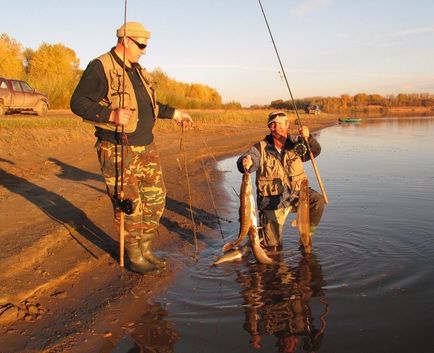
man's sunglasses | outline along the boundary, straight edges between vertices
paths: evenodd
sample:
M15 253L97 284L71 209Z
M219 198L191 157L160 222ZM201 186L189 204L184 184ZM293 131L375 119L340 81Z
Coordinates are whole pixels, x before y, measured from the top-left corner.
M147 44L143 44L138 42L131 37L127 37L135 43L140 50L144 50L147 46Z

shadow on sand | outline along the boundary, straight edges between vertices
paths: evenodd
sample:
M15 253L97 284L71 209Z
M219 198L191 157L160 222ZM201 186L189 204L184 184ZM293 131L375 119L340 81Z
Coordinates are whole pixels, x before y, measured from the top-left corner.
M0 184L9 190L24 197L38 207L51 218L61 224L70 226L81 235L117 259L117 242L110 237L90 220L85 213L63 197L51 191L32 183L25 179L0 169ZM190 208L189 203L166 197L166 209L186 218L185 221L179 222L163 215L160 223L171 231L177 234L185 241L194 242ZM60 168L60 172L56 173L59 178L79 182L83 185L105 194L105 190L84 182L88 180L105 182L100 174L89 172L76 167L54 158L47 159ZM197 238L202 239L208 239L200 232L204 226L213 229L217 229L218 221L217 216L202 209L192 206L193 216L196 224ZM66 227L73 238L82 246L95 257L91 250L85 247L70 229ZM14 162L0 158L0 162L7 163L13 166Z
M91 250L82 243L75 233L77 233L100 248L104 251L110 254L113 258L117 259L117 242L114 240L92 222L85 213L63 197L53 192L35 184L21 177L12 174L0 168L0 184L10 191L23 197L43 211L49 217L64 226L72 237L88 252L95 258L98 258ZM14 163L3 158L1 161L13 165Z

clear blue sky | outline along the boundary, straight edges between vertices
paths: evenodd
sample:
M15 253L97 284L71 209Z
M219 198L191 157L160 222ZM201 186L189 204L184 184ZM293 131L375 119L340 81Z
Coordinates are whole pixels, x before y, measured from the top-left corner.
M295 98L319 95L328 96L346 93L352 95L360 92L386 94L421 92L434 93L434 0L366 0L362 1L336 0L262 0ZM254 103L266 104L275 99L288 99L289 95L279 73L280 69L257 0L128 0L128 20L141 22L153 33L146 54L141 60L141 64L150 70L159 67L171 77L184 82L196 82L206 84L217 89L225 101L236 100L247 106ZM108 50L115 42L115 31L123 22L123 0L16 0L1 0L2 8L6 10L2 18L0 29L27 48L37 49L42 42L63 44L75 51L83 69L92 58Z

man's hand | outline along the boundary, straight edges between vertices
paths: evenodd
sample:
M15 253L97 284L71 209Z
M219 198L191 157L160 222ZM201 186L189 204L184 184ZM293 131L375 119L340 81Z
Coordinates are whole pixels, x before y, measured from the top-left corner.
M193 125L193 121L189 114L182 112L176 109L173 118L173 120L175 120L177 124L183 127L188 128L192 126Z
M247 172L250 169L253 164L253 163L252 159L250 155L247 155L243 158L242 162L243 166Z
M302 135L302 136L306 141L309 138L310 134L310 132L307 126L302 126L299 130L300 135Z
M116 125L124 125L128 123L133 114L131 110L127 109L118 108L112 112L108 120Z

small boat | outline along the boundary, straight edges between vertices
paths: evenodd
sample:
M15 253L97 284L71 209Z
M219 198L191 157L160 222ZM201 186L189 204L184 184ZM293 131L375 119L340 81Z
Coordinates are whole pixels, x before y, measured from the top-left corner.
M362 121L362 119L360 118L338 118L339 122L348 123L357 123Z

